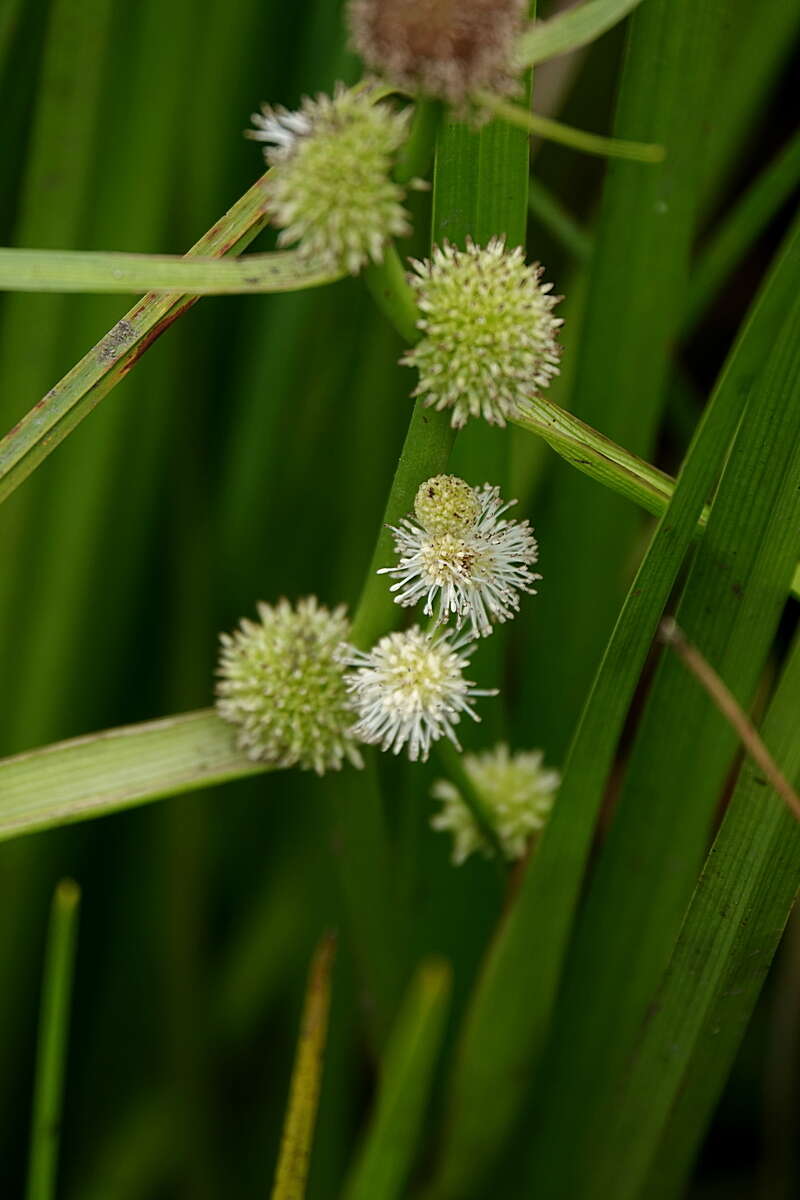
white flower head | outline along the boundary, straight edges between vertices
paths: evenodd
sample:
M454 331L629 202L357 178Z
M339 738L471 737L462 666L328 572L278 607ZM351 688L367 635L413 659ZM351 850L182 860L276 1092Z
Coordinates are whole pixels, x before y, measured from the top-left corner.
M313 99L305 96L297 113L266 105L252 117L255 128L247 136L265 143L264 156L272 170L266 178L266 206L272 222L281 229L278 239L279 246L297 245L299 253L318 262L321 268L356 273L370 260L381 261L387 241L410 233L409 216L403 206L403 189L390 179L393 156L407 136L409 114L382 103L373 102L367 89L348 89L339 83L332 97L322 94Z
M375 744L396 754L407 745L410 761L427 760L432 743L445 736L460 749L455 729L463 713L480 720L471 703L474 697L496 695L496 690L478 689L462 675L470 661L464 638L454 639L449 632L428 635L415 626L406 631L392 633L382 638L370 652L351 651L345 661L352 669L345 676L353 707L359 718L352 735L369 744Z
M541 282L543 268L537 264L526 265L522 248L506 250L504 238L493 237L483 249L469 239L463 252L447 242L433 250L431 260L411 261L414 273L409 276L421 314L417 324L423 335L420 341L401 358L402 363L419 368L419 382L414 392L427 406L452 410L451 425L458 429L471 417L484 417L488 422L500 426L531 411L533 400L558 372L560 348L555 335L562 321L552 314L559 297L551 295L552 284Z
M543 767L543 752L539 750L510 753L507 745L501 743L492 750L463 756L463 765L485 805L506 857L512 861L523 857L532 838L541 832L549 816L560 781L559 772ZM491 849L456 786L449 781L439 780L433 785L432 796L442 802L442 810L430 820L435 830L452 832L454 840L452 860L457 866L476 850L490 856Z
M237 727L237 745L249 758L279 767L297 766L324 774L327 770L340 768L345 758L358 768L363 764L356 742L349 732L352 718L338 649L349 635L349 624L343 605L332 611L318 604L315 596L299 600L295 609L283 598L274 606L258 604L258 623L244 619L232 634L222 634L216 707L220 716Z
M454 615L458 629L468 619L472 637L489 635L495 622L503 622L514 616L519 607L519 592L535 593L534 583L542 577L528 568L537 561L538 547L528 521L506 520L502 516L515 502L503 502L498 489L487 484L476 490L454 476L438 476L421 484L415 504L416 520L408 517L391 527L399 560L396 565L379 570L397 580L390 586L397 603L408 607L424 601L424 614L431 616L438 605L437 621L444 624ZM442 507L436 506L435 497L442 495Z

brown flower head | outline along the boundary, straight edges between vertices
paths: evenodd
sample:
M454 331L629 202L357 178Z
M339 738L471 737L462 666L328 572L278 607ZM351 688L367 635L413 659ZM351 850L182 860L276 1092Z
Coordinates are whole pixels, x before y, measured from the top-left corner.
M522 27L526 10L525 0L350 0L349 15L352 45L368 67L399 85L460 105L470 93L480 89L508 92L515 88L510 59L515 38Z

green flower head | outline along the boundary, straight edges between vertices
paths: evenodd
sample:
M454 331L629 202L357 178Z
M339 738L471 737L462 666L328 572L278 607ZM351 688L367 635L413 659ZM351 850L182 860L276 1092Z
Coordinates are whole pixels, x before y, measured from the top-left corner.
M333 96L304 97L298 112L265 105L252 118L255 127L247 136L265 143L264 156L271 168L266 181L267 209L273 223L280 228L279 246L296 245L300 253L318 262L321 268L356 273L370 260L381 261L388 240L410 234L409 216L403 206L403 189L392 181L390 172L394 155L407 136L408 111L398 112L386 104L374 103L367 89L348 89L338 84Z
M237 728L237 745L249 758L282 767L296 766L320 773L341 767L344 758L359 767L363 764L356 743L348 732L354 720L348 702L343 669L338 657L339 649L349 636L349 624L342 606L331 612L311 597L299 600L295 609L283 598L276 605L258 604L258 622L244 620L232 634L222 634L217 687L217 712Z
M560 780L558 772L543 767L543 753L539 750L511 754L507 746L501 743L492 750L464 755L463 764L492 817L499 840L508 859L513 861L524 856L531 839L541 832L549 815ZM452 859L457 866L476 850L489 855L490 849L457 788L450 781L440 780L434 784L431 795L442 803L442 809L430 822L435 830L452 832L454 840Z
M542 267L525 263L522 249L506 250L504 238L495 237L482 249L469 239L463 252L447 242L440 248L434 248L431 261L412 261L414 272L410 277L421 315L417 325L424 336L400 361L419 370L419 382L413 394L437 410L451 409L451 426L461 428L470 417L482 417L499 426L530 411L534 397L557 375L560 350L555 334L562 322L552 314L558 298L551 295L552 284L541 282Z

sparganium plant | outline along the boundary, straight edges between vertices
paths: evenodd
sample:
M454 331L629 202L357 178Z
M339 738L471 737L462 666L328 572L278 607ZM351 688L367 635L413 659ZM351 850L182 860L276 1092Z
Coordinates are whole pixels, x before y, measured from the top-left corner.
M298 112L266 105L251 117L255 128L246 132L248 137L265 143L264 156L271 169L266 181L266 203L272 222L280 228L279 246L296 245L301 254L316 260L322 268L357 273L368 261L381 261L387 241L410 234L409 216L403 205L404 190L391 179L392 158L407 136L409 110L398 110L385 103L376 103L367 88L349 89L339 83L332 96L304 97Z

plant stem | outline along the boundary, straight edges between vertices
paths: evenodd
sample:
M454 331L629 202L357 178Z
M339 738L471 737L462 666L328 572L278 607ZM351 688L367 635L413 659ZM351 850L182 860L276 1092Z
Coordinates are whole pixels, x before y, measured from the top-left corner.
M364 281L377 305L404 339L411 344L419 339L417 324L419 314L413 292L406 280L405 271L398 253L394 245L389 245L385 250L383 260L379 263L371 263L363 272Z
M439 101L422 98L417 102L411 128L409 138L398 154L394 174L395 181L405 185L415 178L423 178L428 174L433 160L436 137L442 121L443 107Z
M53 899L48 934L39 1029L27 1191L27 1200L51 1200L55 1193L64 1076L80 890L72 880L63 880L56 888Z
M375 574L379 569L390 564L393 554L393 540L389 525L395 525L411 509L416 492L421 482L444 469L455 439L455 430L451 429L449 414L430 410L416 402L389 494L381 528L353 622L351 640L358 648L366 649L380 636L394 625L398 609L385 579Z
M527 109L500 98L489 92L480 91L474 98L495 116L526 131L531 134L581 152L602 157L625 159L646 163L658 163L664 160L666 152L663 145L606 137L575 128L531 112Z
M447 738L442 738L435 745L434 749L443 767L456 787L479 828L482 835L491 848L494 859L501 868L506 865L506 858L490 813L481 795L464 765L462 756Z

